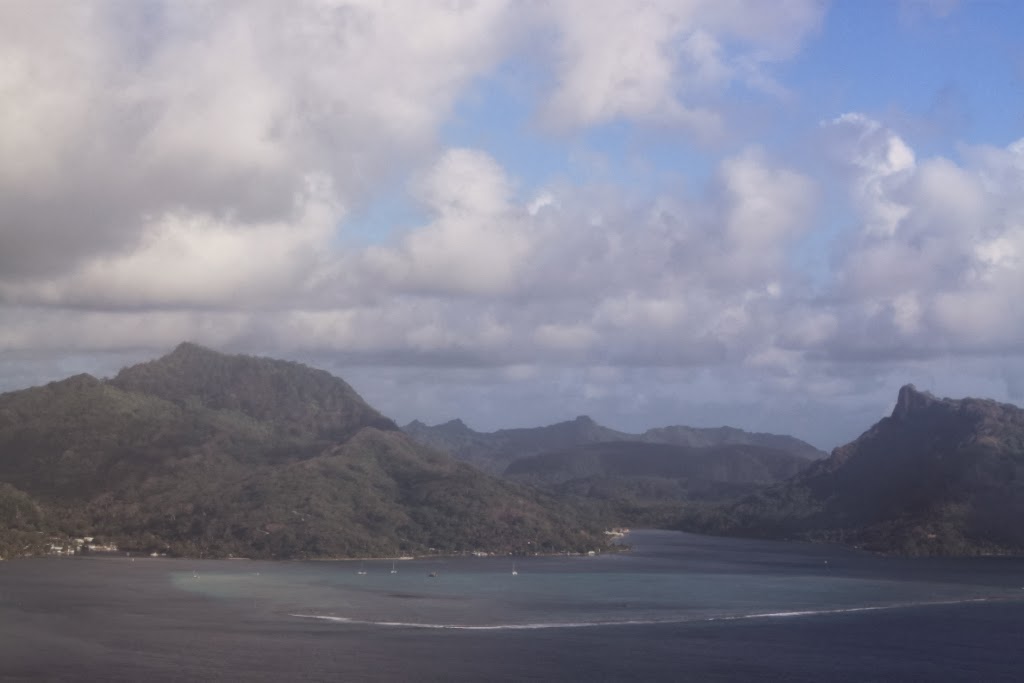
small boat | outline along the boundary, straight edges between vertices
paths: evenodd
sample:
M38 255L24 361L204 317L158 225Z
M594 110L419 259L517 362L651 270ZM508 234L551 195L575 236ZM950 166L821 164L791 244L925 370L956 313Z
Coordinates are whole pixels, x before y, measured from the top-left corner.
M438 576L438 575L437 571L431 571L428 575L428 577L433 578Z
M513 563L512 574L514 576L518 575L518 571L517 571L515 563Z
M357 574L362 575L366 575L367 573L364 568L364 563L361 562L359 572L358 570Z
M398 572L398 570L396 568L394 560L392 566L390 573L393 574L399 573Z

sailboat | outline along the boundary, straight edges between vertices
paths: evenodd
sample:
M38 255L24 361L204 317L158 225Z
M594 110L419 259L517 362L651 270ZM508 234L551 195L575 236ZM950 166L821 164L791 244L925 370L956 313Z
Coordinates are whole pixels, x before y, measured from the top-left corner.
M513 562L512 575L514 576L518 575L518 572L516 568L516 564L514 563Z
M364 575L367 573L364 568L364 564L361 560L360 568L358 572L356 572L360 575Z
M395 566L395 562L393 561L392 567L390 572L391 574L395 574L398 573L398 572Z

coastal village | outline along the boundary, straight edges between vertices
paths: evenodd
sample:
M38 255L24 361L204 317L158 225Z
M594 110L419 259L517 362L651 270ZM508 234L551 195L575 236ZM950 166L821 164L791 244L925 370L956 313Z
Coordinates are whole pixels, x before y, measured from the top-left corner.
M95 552L118 552L117 544L97 542L96 538L91 536L75 538L50 537L47 554L52 556L79 555Z

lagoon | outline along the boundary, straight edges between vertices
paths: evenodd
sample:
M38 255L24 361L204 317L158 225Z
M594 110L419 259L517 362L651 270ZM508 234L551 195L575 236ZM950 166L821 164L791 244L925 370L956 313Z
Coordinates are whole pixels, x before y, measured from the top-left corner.
M627 538L631 552L590 557L566 556L514 558L518 575L512 576L512 557L430 558L393 562L279 562L145 558L40 558L0 563L0 678L66 680L679 680L708 681L1018 680L1024 657L1018 649L1024 632L1024 558L915 559L883 557L836 546L714 538L664 531L633 531Z

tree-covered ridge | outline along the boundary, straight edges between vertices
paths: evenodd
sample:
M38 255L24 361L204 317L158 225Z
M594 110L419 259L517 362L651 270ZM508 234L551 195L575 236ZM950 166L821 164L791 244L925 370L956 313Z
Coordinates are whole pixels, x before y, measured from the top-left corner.
M346 382L326 372L294 362L242 355L227 355L190 343L181 343L169 356L123 369L109 384L124 390L159 397L182 405L244 415L279 431L283 436L342 441L366 425L381 429L398 429L396 425L367 404Z
M504 471L508 464L519 458L582 444L627 439L628 435L601 426L588 417L580 416L573 420L535 428L504 429L489 433L477 432L469 428L460 419L432 427L415 420L402 429L418 442L449 453L458 459L471 464L485 471L498 474Z
M790 480L711 514L694 514L683 526L714 532L839 540L883 551L916 554L958 554L982 552L1024 552L1024 411L1015 406L982 399L940 399L909 386L902 387L893 414L879 422L855 441L834 451L832 457L817 463Z
M108 382L85 375L0 396L0 513L33 520L23 531L34 535L97 536L127 548L189 554L267 557L315 557L490 550L512 552L589 549L603 542L594 524L550 497L485 475L445 455L416 444L361 399L346 383L325 373L294 363L220 353L186 344L161 359L129 368Z
M0 558L6 558L23 554L40 552L45 550L47 539L44 532L50 527L42 508L27 494L6 483L0 483Z
M629 442L669 445L692 448L747 445L768 448L793 454L808 460L823 458L827 454L792 436L749 432L731 427L697 428L678 425L651 429L639 434L632 434L606 428L585 415L572 420L534 428L503 429L492 432L478 432L471 429L458 419L432 427L416 420L402 428L405 432L421 443L450 453L457 458L493 473L501 473L512 463L521 458L598 443Z
M653 443L619 441L591 444L520 459L509 465L505 474L512 476L531 477L550 483L560 483L574 479L593 477L649 477L682 478L697 482L748 483L773 483L794 475L808 464L807 460L786 452L758 446L739 445L692 447Z
M613 526L668 526L688 507L738 499L766 485L780 481L808 466L810 461L791 453L763 447L741 444L705 447L693 447L631 441L593 443L519 459L510 464L505 473L506 478L541 488L599 513Z

